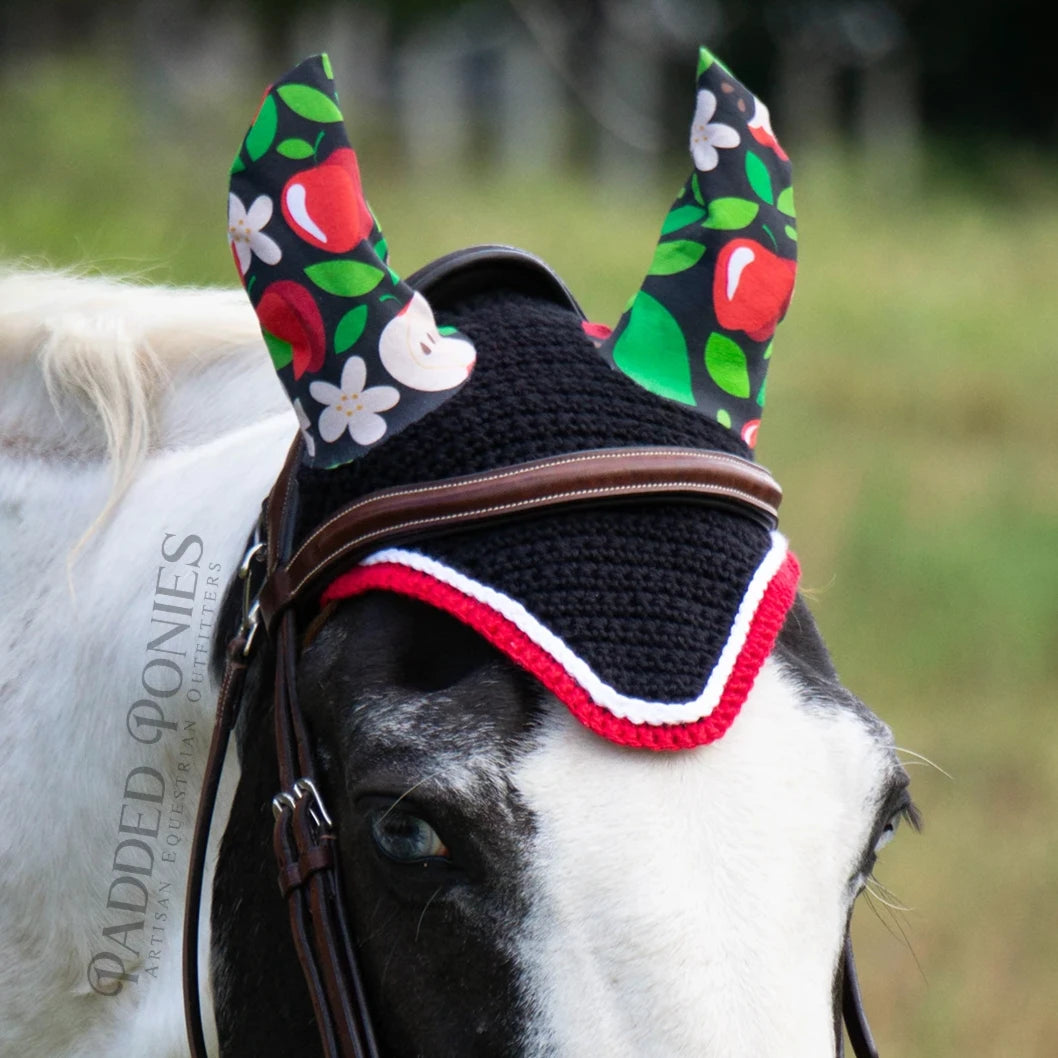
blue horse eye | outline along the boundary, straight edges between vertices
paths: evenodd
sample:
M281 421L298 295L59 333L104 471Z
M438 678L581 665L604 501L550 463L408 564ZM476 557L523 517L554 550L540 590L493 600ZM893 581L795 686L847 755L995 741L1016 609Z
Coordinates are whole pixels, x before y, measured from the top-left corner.
M409 863L435 859L447 859L451 857L446 846L432 826L422 818L395 808L377 808L369 814L369 822L373 839L381 851L391 859L404 863Z

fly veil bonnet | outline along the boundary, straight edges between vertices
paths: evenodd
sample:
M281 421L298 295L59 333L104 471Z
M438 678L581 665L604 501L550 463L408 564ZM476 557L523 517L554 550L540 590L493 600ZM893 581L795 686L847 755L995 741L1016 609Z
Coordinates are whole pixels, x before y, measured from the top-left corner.
M700 51L690 147L695 168L667 215L647 275L614 329L587 321L569 290L538 257L510 247L484 246L449 254L404 280L389 266L387 244L362 193L358 162L346 138L327 56L310 58L269 88L232 167L228 241L275 367L301 426L248 555L243 627L232 648L217 729L229 726L240 673L260 628L267 636L277 665L277 729L288 726L276 807L280 878L317 1016L326 1054L372 1054L374 1043L329 850L319 839L331 822L311 776L311 740L298 712L292 671L299 635L343 600L368 591L394 592L439 608L469 626L535 677L597 735L624 745L656 750L684 750L721 738L736 718L795 598L799 566L776 528L781 489L753 460L773 334L793 294L797 243L788 158L772 134L767 109L704 48ZM262 584L255 584L253 558L267 551Z
M796 563L773 526L778 493L766 473L748 462L759 424L772 336L793 292L796 246L788 160L773 137L764 107L703 49L691 145L696 168L666 218L648 274L614 331L585 322L573 297L543 263L520 251L489 247L452 254L403 282L387 264L387 246L362 195L356 157L347 144L325 58L308 60L270 89L240 152L231 181L232 246L270 352L302 426L300 538L346 504L373 491L498 470L530 461L592 457L593 472L645 448L707 453L712 464L751 475L763 504L720 493L625 502L607 494L605 475L588 475L583 487L599 486L598 502L380 548L322 588L320 605L366 590L398 591L439 607L470 625L534 675L594 731L618 742L661 749L696 745L719 737L736 715L791 603L797 579Z

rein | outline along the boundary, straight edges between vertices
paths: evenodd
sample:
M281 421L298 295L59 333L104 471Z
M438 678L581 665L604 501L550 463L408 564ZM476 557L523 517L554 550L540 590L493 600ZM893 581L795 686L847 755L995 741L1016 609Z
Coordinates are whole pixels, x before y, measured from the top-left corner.
M782 491L766 469L740 457L695 449L647 447L581 452L424 484L380 490L353 501L327 520L295 549L294 537L299 507L296 473L303 453L300 435L289 450L283 469L264 504L254 538L238 571L243 583L242 623L226 649L227 658L197 814L189 868L183 942L183 985L187 1034L192 1058L207 1058L200 1003L199 958L200 909L208 838L227 746L240 709L245 676L264 632L273 647L275 724L279 791L273 799L273 843L280 891L287 902L292 936L309 991L325 1058L380 1058L342 895L334 823L320 793L309 732L299 704L295 679L298 636L297 609L328 582L384 542L409 541L474 525L575 505L676 497L734 508L774 529ZM850 941L846 940L843 962L843 1016L856 1058L878 1058L860 999ZM256 592L254 571L264 562L264 578Z

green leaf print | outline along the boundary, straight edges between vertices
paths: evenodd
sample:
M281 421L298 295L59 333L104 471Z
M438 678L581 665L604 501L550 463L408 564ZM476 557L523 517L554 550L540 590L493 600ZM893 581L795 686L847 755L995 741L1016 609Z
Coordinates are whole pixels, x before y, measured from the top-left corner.
M746 199L738 197L725 197L711 200L707 217L703 223L704 227L716 230L738 230L746 227L754 220L760 210L758 205Z
M796 211L794 201L794 196L793 187L791 186L784 189L779 195L776 204L778 209L790 217L796 217Z
M774 204L774 193L768 168L766 164L754 152L748 152L746 156L745 167L747 178L754 192L765 202L769 204Z
M655 299L641 290L634 299L627 323L617 339L613 352L616 366L645 388L663 397L694 406L695 400L691 386L691 374L686 342L682 331L673 316Z
M735 342L723 335L713 332L707 341L705 349L705 363L710 376L718 387L732 396L743 398L750 396L750 385L745 354Z
M245 142L246 150L251 160L255 161L262 157L271 145L277 130L278 118L277 107L274 98L270 93L263 102L253 125L247 134Z
M668 275L683 271L693 266L701 259L706 249L704 244L687 240L678 240L661 244L657 246L648 274L653 275Z
M666 217L661 230L661 236L669 234L689 225L702 220L706 215L705 210L696 205L684 205L671 210Z
M305 273L314 283L326 292L339 296L354 297L363 295L374 289L382 279L385 274L382 270L372 265L351 260L334 260L317 263L306 268Z
M297 160L313 157L314 151L313 146L305 140L300 138L290 138L282 141L277 145L276 149L279 154L287 158Z
M317 89L307 85L287 84L278 88L277 93L286 105L297 114L311 121L327 123L343 121L341 111L332 99Z
M336 354L343 354L358 341L365 329L368 313L367 305L360 305L345 313L335 328L334 337L334 350Z
M292 345L262 328L262 335L269 352L275 369L279 370L291 363L293 358Z

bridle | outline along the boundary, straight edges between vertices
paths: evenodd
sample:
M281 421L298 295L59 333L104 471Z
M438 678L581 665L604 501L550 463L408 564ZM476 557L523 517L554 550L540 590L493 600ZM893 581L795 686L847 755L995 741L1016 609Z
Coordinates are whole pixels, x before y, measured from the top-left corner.
M183 944L183 985L187 1034L192 1058L207 1058L200 1006L198 963L200 911L208 838L226 750L240 709L246 672L266 637L271 648L263 657L272 661L278 792L273 799L273 841L279 884L326 1058L380 1058L340 883L335 822L321 795L314 749L298 697L295 674L301 622L299 616L329 582L383 544L408 544L432 535L568 507L672 499L734 509L774 529L782 492L766 468L727 453L672 447L644 447L575 452L471 475L376 491L352 501L297 543L300 503L297 472L302 460L302 438L297 436L267 499L239 570L243 588L240 627L228 644L213 733L202 784L189 866ZM544 296L578 306L550 270L524 270L525 261L483 246L434 262L418 274L415 285L453 297L485 276L495 283L497 267L520 268L519 283L533 282ZM862 1006L850 941L846 938L842 969L842 1013L856 1058L878 1058ZM839 1025L838 1054L844 1052Z
M326 1058L378 1058L378 1050L339 882L334 821L320 794L311 739L298 702L295 673L299 627L297 609L329 580L385 541L408 543L429 534L579 504L667 497L735 507L774 526L782 491L766 469L737 456L679 448L640 448L576 453L462 477L375 492L348 504L294 549L299 502L296 470L302 454L299 436L262 510L261 518L238 574L244 583L242 624L230 643L198 811L190 865L184 940L184 994L188 1036L193 1058L206 1058L199 1002L198 959L199 916L206 846L226 748L240 707L244 676L264 633L274 645L275 727L279 793L273 798L275 851L280 889L287 902L291 931L312 1002ZM857 1058L877 1058L862 1006L850 945L846 941L843 972L843 1017ZM255 593L255 570L265 573Z

